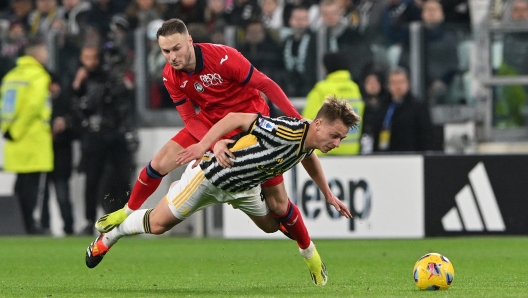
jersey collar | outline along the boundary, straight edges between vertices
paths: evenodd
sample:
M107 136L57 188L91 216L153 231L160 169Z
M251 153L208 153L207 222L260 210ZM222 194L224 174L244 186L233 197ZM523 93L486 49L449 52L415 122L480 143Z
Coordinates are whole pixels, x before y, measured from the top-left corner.
M194 45L193 44L195 54L196 62L195 68L194 72L196 73L200 71L204 68L204 62L202 50L200 46Z

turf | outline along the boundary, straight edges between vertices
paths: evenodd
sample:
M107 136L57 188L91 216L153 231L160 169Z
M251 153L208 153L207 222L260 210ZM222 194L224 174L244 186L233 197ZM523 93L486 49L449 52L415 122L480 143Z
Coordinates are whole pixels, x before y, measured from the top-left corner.
M285 297L528 297L528 237L447 238L437 238L421 240L320 240L314 241L329 271L329 283L324 287L317 287L312 284L308 271L297 250L295 243L289 240L237 240L134 237L122 239L105 257L102 263L95 269L89 269L84 265L85 249L93 239L84 237L72 238L8 237L0 239L0 297ZM452 287L446 291L431 292L421 291L413 284L412 269L417 258L428 252L438 252L444 254L454 263L455 277Z

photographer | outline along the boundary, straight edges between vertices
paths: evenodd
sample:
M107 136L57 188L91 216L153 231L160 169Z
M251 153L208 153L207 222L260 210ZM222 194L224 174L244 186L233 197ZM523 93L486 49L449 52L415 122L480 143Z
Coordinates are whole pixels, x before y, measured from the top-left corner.
M85 195L85 215L88 223L82 234L89 235L93 234L97 206L100 202L106 214L119 209L126 201L130 188L131 176L133 172L133 155L139 145L133 119L133 89L132 81L126 73L125 57L110 44L106 44L102 51L95 45L85 45L81 50L80 60L81 64L71 85L74 91L74 109L82 127L81 140L82 157L80 168L86 174Z

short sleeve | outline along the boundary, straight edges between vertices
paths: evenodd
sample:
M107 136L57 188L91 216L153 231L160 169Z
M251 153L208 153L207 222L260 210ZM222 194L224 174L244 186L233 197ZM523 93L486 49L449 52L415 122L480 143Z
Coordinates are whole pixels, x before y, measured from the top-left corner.
M240 83L244 83L248 82L252 75L253 67L251 64L240 52L233 48L225 46L225 55L220 60L223 72L230 78L235 81Z
M166 64L163 71L163 82L173 102L177 102L186 97L184 93L182 93L177 87L176 89L177 83L176 81L175 83L176 78L175 78L173 73L172 68L169 63L166 63Z

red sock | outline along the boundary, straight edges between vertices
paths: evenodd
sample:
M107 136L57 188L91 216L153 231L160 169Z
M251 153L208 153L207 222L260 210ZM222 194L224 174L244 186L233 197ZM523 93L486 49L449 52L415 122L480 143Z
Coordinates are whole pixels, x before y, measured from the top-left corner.
M165 175L161 175L151 167L150 162L140 173L131 192L130 197L128 201L128 207L133 210L138 210L141 206L148 198L158 187L162 180Z
M293 238L297 241L298 245L301 249L306 249L310 244L311 240L301 214L297 206L289 200L287 212L281 216L274 214L272 215L280 221Z

